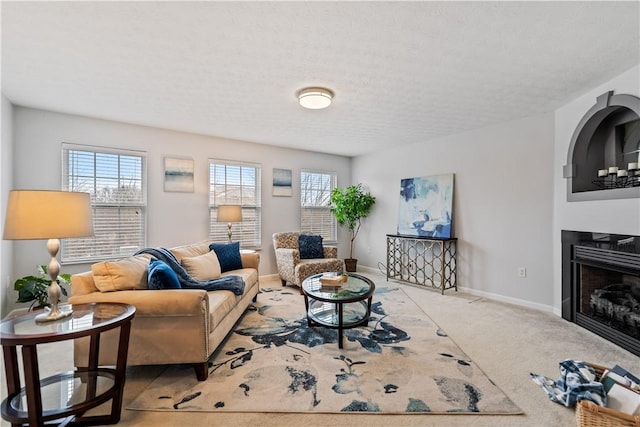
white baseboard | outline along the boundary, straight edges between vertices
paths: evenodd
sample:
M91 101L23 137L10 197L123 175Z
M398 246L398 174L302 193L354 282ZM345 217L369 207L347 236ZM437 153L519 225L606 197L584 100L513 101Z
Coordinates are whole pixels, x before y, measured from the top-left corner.
M372 274L377 273L384 275L386 275L386 273L381 271L377 268L366 266L358 266L358 270L359 269L365 272L370 273Z
M275 273L277 274L272 274L259 276L259 280L280 280L280 278L279 274Z
M543 304L536 303L521 299L512 297L509 297L493 293L462 287L458 287L459 290L467 293L485 298L533 309L540 311L552 313L556 314L556 311L554 307Z
M552 313L558 316L561 316L561 312L557 308L543 304L536 303L517 298L509 297L497 294L459 286L458 290L469 294L497 301L534 309L540 311ZM376 268L365 266L357 266L361 271L373 274L376 273L386 276L385 272L381 272ZM402 280L397 282L402 283Z

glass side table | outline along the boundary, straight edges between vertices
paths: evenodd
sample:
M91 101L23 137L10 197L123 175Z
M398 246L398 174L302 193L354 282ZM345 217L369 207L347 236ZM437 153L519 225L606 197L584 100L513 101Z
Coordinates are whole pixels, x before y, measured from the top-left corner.
M349 273L347 281L341 284L339 288L331 289L323 285L320 279L325 275L330 275L330 273L321 273L309 277L303 281L302 287L309 326L322 326L338 330L338 340L339 348L343 348L343 330L368 324L371 311L371 306L375 285L373 281L361 275Z
M50 421L58 421L68 425L87 425L114 424L120 421L131 320L135 314L135 306L116 303L73 304L73 312L70 317L47 323L35 323L36 311L4 320L0 324L0 340L3 350L8 396L2 401L0 409L2 417L14 425L41 426ZM90 336L90 350L87 368L57 374L40 380L36 345L75 339ZM101 333L120 327L117 362L115 367L98 367ZM103 404L111 399L111 413L107 415L83 416L85 412ZM22 347L23 372L25 384L21 388L17 350L18 345Z

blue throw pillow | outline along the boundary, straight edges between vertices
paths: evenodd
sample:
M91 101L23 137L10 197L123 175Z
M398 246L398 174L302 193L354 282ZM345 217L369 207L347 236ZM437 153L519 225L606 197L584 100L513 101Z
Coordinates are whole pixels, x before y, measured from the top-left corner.
M318 235L300 235L298 241L300 259L307 259L324 258L322 241L323 241L322 236Z
M213 243L209 245L209 249L214 251L219 261L222 273L243 268L240 252L239 242L232 242L234 243L222 244Z
M148 287L155 290L162 289L180 289L181 286L177 275L169 265L163 261L153 258L149 261L148 276Z

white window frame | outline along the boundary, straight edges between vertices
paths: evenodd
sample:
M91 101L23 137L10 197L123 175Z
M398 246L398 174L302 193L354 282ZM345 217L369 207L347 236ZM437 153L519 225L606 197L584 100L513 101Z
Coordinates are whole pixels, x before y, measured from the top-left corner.
M66 264L94 262L102 260L118 259L132 255L138 250L146 247L147 201L146 152L75 144L62 143L62 190L68 191L90 192L94 226L94 237L71 239L63 239L61 247L61 263ZM102 156L115 156L115 170L109 170L109 174L99 175L97 159ZM82 152L88 158L92 156L90 167L74 166L69 158L72 152ZM137 200L118 198L115 189L133 189L138 196ZM134 167L128 168L130 160L126 158L134 158ZM126 221L127 214L136 221ZM116 215L110 217L105 215L115 211ZM110 199L106 199L102 194L110 194ZM114 229L113 222L118 221Z
M218 206L225 205L241 205L243 221L239 223L232 223L232 241L239 241L241 248L257 250L261 249L261 164L218 159L208 159L209 169L209 239L214 242L228 243L228 228L227 223L217 222Z
M332 190L337 186L337 173L332 171L321 171L317 170L303 169L300 173L300 232L307 234L317 234L322 236L324 241L328 243L337 243L337 222L334 215L330 212L330 198ZM316 175L317 179L310 181L304 175ZM319 224L317 218L323 218ZM327 182L322 182L323 178Z

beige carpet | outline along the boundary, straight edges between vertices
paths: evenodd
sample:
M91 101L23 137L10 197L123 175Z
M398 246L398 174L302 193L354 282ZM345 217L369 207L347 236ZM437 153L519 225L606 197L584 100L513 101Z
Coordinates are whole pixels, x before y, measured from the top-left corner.
M529 373L534 372L554 378L558 373L558 363L567 358L580 359L607 366L618 363L632 368L640 365L638 357L575 325L571 324L552 314L479 298L462 292L447 291L443 296L438 292L402 285L407 295L431 317L485 372L526 414L520 415L462 415L405 415L262 413L214 413L137 411L123 409L120 425L125 426L310 426L380 427L399 426L535 426L575 426L575 411L550 402L540 388L530 380ZM70 343L39 345L39 359L42 377L72 368L72 347ZM166 367L132 367L128 369L124 403L125 407L153 382ZM260 280L263 287L278 287L279 279ZM385 283L385 277L377 273L366 274L377 283ZM2 397L6 397L6 384L2 378ZM11 425L3 420L1 426Z
M126 408L145 410L220 412L300 412L333 413L348 412L436 414L448 413L471 414L518 414L523 413L482 371L407 295L399 285L385 286L379 284L375 291L368 325L344 330L344 348L338 348L338 332L326 327L308 327L303 300L297 290L263 287L257 301L248 311L210 362L208 381L198 382L190 366L175 366L168 369ZM345 304L344 315L347 323L355 309L354 319L361 319L364 314L363 305Z

